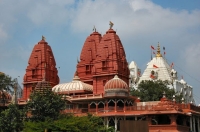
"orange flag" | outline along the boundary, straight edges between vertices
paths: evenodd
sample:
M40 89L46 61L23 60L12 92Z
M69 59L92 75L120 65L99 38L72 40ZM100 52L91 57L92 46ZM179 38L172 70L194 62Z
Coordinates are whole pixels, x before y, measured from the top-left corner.
M155 68L157 68L159 67L153 64L154 69Z

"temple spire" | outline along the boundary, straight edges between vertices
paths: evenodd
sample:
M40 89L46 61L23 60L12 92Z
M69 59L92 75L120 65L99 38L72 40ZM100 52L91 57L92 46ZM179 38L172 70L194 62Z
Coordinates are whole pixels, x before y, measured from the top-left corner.
M162 57L162 54L160 52L160 45L158 41L158 43L157 52L156 57Z

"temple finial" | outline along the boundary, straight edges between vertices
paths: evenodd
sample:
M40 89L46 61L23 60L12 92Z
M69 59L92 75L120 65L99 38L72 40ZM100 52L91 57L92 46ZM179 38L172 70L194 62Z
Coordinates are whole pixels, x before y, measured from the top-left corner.
M109 26L110 24L110 29L112 29L113 25L115 24L110 21Z
M158 43L157 52L156 57L162 57L162 54L160 52L160 45L158 41Z
M94 25L93 30L95 33L96 31L96 27Z
M45 42L46 39L42 34L42 40L44 40Z

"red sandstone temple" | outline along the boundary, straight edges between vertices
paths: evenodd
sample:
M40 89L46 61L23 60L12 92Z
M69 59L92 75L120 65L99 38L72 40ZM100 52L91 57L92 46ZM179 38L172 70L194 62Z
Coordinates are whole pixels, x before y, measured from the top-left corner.
M126 59L126 55L120 38L112 28L113 24L111 23L110 29L102 36L101 34L95 31L88 36L83 46L80 56L80 60L77 65L77 70L75 71L75 75L72 82L59 84L59 79L57 72L56 63L51 48L43 37L41 41L36 44L32 51L24 77L24 87L22 100L27 101L32 90L40 90L46 87L48 82L50 83L54 92L61 94L66 97L66 101L68 102L66 113L72 113L79 116L89 113L102 117L104 121L104 123L107 127L111 126L115 127L115 131L120 131L120 121L125 120L136 120L134 121L144 120L148 122L148 126L149 132L187 132L191 131L196 132L200 131L200 108L192 104L177 104L176 101L170 101L163 95L162 101L142 102L136 97L130 96L129 79L129 74L128 63ZM18 102L22 104L24 102Z
M38 82L40 82L43 80L48 81L52 87L58 84L59 82L58 72L56 66L56 64L53 53L51 48L45 40L45 37L42 36L42 40L35 45L33 49L29 59L27 69L26 67L26 72L24 76L24 80L23 85L24 85L23 90L23 96L22 98L23 100L27 100L29 98L31 91L35 90L35 88Z

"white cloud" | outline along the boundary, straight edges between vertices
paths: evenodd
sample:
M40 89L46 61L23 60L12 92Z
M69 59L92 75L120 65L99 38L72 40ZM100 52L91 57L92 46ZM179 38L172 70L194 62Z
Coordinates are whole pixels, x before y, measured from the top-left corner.
M34 24L41 26L39 25L53 24L53 26L60 26L59 24L63 25L65 22L66 24L70 17L70 9L71 11L70 5L74 4L73 3L73 0L61 0L57 1L53 0L49 0L47 1L39 1L36 3L34 3L34 6L28 11L27 15L33 23Z
M193 74L198 75L200 75L199 65L200 63L200 41L198 44L194 44L187 47L186 47L185 51L181 53L184 59L184 62L186 67L189 71L193 71Z
M109 28L108 24L110 20L115 24L113 29L118 29L122 37L130 38L131 36L146 35L153 35L155 36L163 33L170 36L178 36L181 32L186 30L189 28L193 28L199 25L200 21L199 17L200 15L200 11L198 10L193 11L190 13L184 10L178 11L167 9L162 8L162 7L155 4L148 0L143 0L137 1L139 0L119 1L96 0L94 1L83 1L78 3L78 7L72 20L72 26L75 32L90 32L94 24L98 28L96 29L103 33Z

